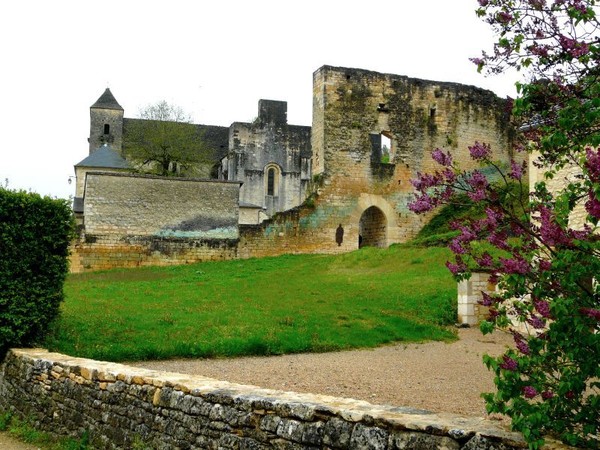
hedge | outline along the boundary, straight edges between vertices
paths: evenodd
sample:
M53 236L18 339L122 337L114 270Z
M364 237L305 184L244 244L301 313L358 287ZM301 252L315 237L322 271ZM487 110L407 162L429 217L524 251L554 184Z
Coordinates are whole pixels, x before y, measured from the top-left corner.
M0 361L9 347L27 346L35 343L44 336L53 320L58 316L60 305L64 297L63 286L68 270L69 245L73 236L74 224L71 208L67 200L44 197L34 193L17 192L0 187Z

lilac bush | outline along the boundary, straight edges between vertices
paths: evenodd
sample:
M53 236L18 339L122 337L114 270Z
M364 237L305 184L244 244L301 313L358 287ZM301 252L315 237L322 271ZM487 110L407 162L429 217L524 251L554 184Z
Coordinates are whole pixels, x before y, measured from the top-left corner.
M498 358L486 356L483 361L495 374L496 392L484 394L488 411L508 415L515 430L522 432L531 449L541 447L548 433L572 445L596 448L600 446L600 240L598 226L600 215L600 36L596 0L478 0L477 14L493 27L498 37L493 49L472 60L483 73L494 74L513 68L522 72L524 78L517 84L518 96L513 103L514 126L519 132L515 142L514 159L504 166L494 159L494 149L485 143L476 142L469 148L470 156L482 166L481 170L464 171L454 162L450 150L434 149L431 157L440 166L434 173L419 174L413 182L415 197L408 207L416 213L429 212L441 205L462 201L466 197L481 205L482 215L452 224L459 233L450 244L455 259L446 265L458 280L468 278L475 267L489 270L500 288L495 295L484 294L480 303L489 308L489 317L480 327L485 334L499 329L512 335L515 344ZM544 174L544 178L529 189L525 156L529 156ZM572 175L557 188L549 186L552 179L564 177L561 169L569 169ZM573 224L574 211L584 220Z

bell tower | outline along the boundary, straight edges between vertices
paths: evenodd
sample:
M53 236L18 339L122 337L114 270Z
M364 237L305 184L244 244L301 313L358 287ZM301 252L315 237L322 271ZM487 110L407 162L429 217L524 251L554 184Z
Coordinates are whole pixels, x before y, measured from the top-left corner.
M124 110L118 103L108 87L104 92L90 108L90 132L88 140L89 144L89 154L91 154L105 144L109 145L114 151L120 154L122 150L123 118L124 114Z

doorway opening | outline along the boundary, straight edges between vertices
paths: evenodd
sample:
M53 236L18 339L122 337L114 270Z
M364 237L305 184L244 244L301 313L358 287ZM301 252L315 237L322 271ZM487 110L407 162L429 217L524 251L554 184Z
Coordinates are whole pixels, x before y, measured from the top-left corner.
M359 223L359 249L366 246L379 247L387 247L387 220L385 215L377 206L371 206L365 210L361 216Z

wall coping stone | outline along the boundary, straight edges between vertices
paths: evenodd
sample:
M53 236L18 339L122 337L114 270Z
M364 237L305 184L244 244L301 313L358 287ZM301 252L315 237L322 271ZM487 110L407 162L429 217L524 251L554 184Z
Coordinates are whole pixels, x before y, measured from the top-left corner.
M280 391L222 381L198 375L190 375L146 369L122 364L74 357L38 348L34 349L10 349L12 355L32 365L35 370L75 378L80 384L95 385L124 382L129 385L145 385L157 388L154 398L154 406L169 406L161 404L161 390L168 389L204 399L209 402L228 405L251 412L259 410L271 411L278 416L306 421L316 420L324 417L330 419L337 418L347 422L382 428L388 431L415 432L424 434L450 438L464 443L473 439L502 443L502 448L525 448L526 444L521 434L505 430L491 420L480 417L467 417L446 413L435 413L414 408L372 404L366 401L315 394ZM551 440L544 448L549 449L563 449L570 448ZM4 375L0 370L0 385L8 380L2 380Z

